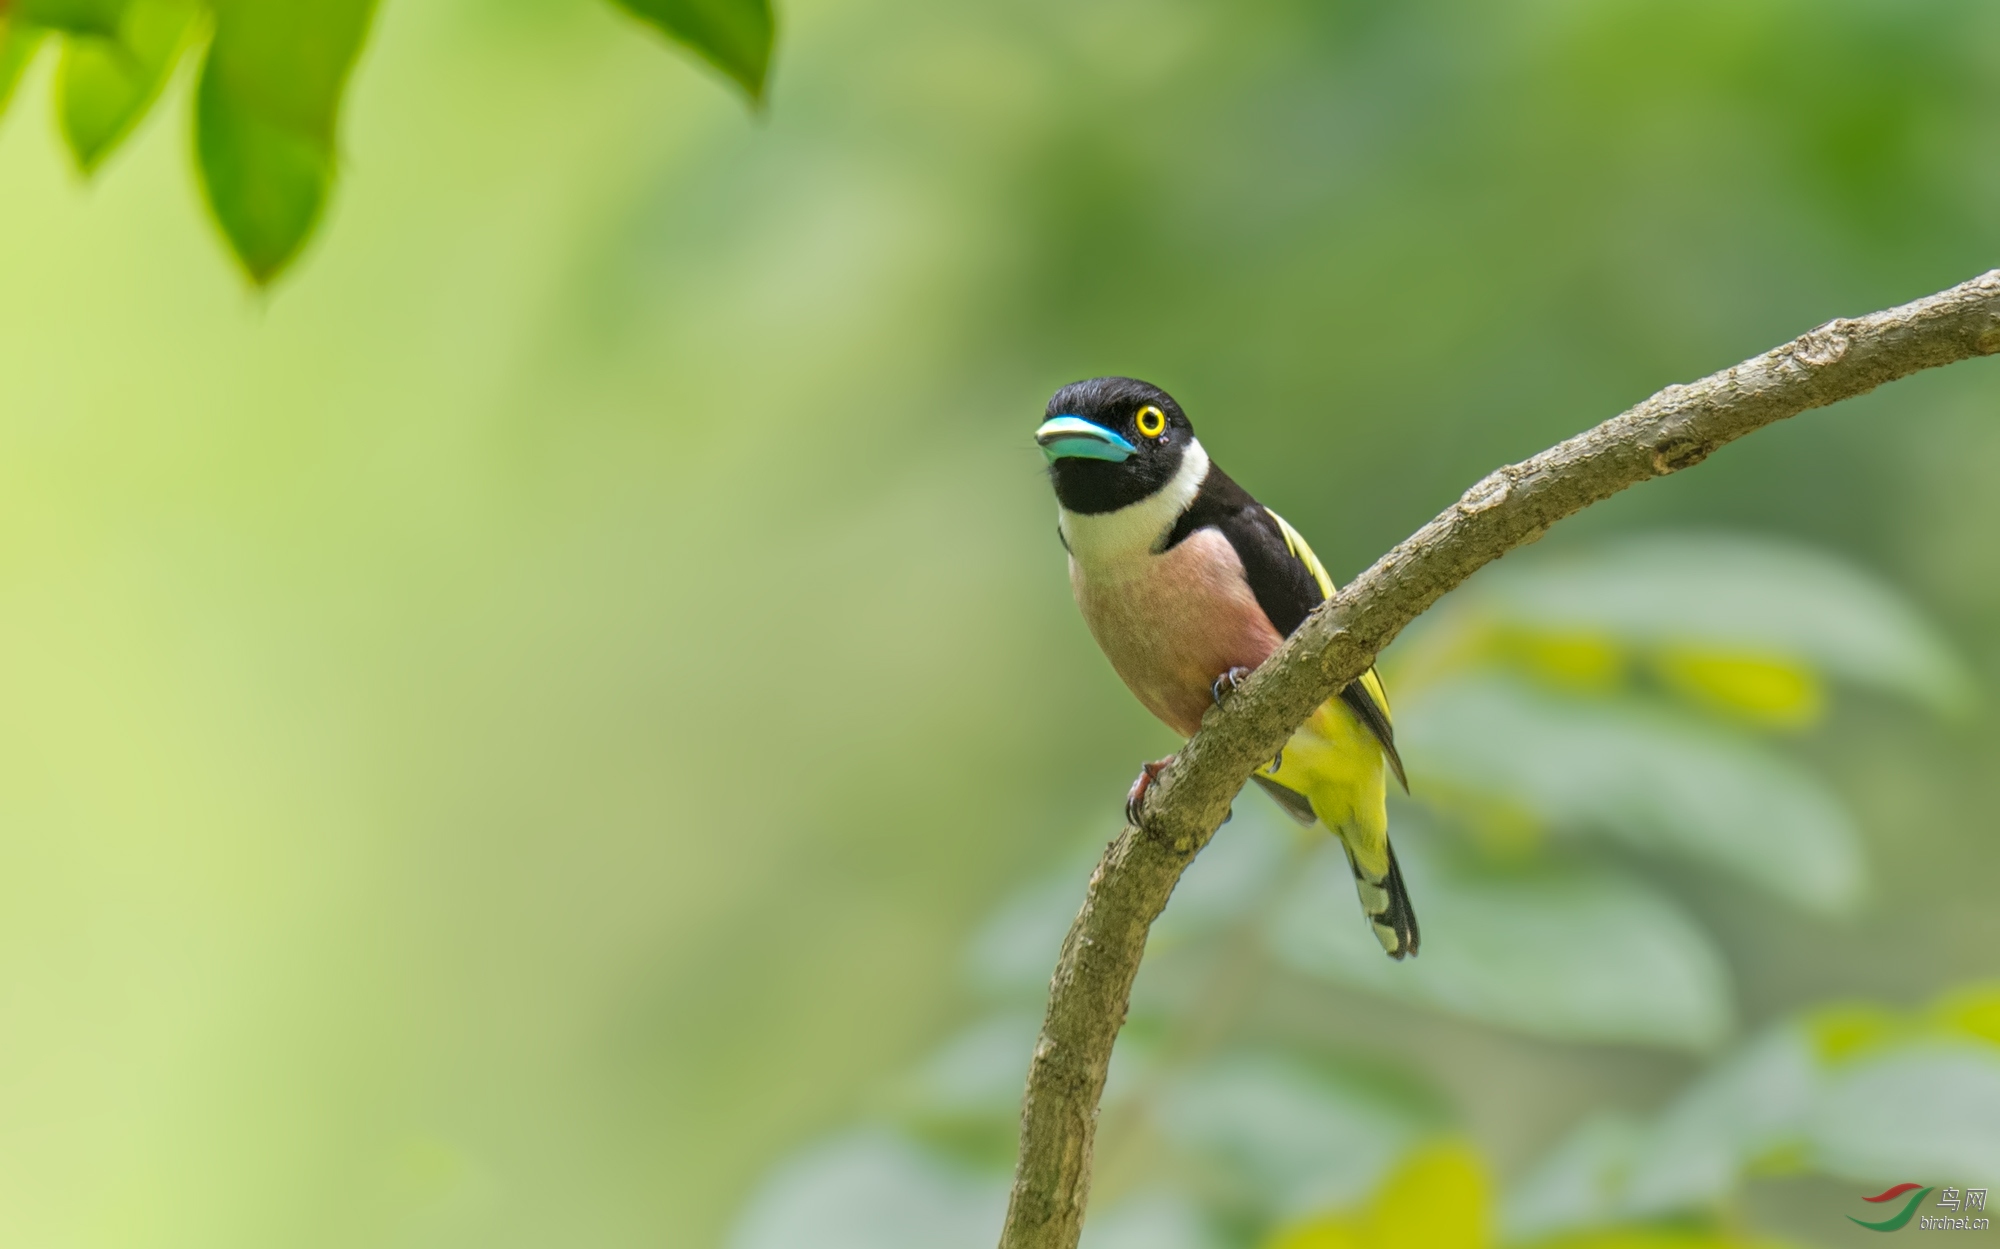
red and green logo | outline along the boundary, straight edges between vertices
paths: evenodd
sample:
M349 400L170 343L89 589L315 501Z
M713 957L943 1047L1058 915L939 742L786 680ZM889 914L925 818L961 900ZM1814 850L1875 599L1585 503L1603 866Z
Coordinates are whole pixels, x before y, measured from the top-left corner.
M1933 1188L1907 1182L1892 1187L1880 1194L1863 1199L1869 1203L1886 1203L1910 1193L1908 1200L1896 1214L1880 1221L1866 1221L1849 1215L1850 1220L1865 1228L1880 1232L1892 1232L1900 1229L1910 1222L1920 1202L1932 1192Z

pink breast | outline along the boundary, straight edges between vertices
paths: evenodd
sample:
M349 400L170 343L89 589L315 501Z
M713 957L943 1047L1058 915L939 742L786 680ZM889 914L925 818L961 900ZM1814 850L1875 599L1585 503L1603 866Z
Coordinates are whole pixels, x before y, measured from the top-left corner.
M1106 568L1087 569L1073 560L1071 566L1072 589L1091 631L1122 679L1147 708L1182 735L1191 737L1212 700L1211 687L1217 677L1232 667L1255 668L1282 640L1261 609L1244 578L1241 562L1223 534L1204 528L1160 556L1147 555Z

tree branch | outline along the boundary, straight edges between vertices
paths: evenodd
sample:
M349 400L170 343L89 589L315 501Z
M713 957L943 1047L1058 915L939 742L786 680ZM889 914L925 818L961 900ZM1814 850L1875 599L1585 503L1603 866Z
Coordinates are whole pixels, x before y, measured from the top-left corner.
M2000 351L2000 269L1935 295L1867 317L1830 322L1780 347L1692 384L1669 386L1636 407L1523 462L1499 468L1326 602L1205 722L1147 794L1139 825L1125 828L1104 853L1061 951L1023 1099L1020 1153L1000 1249L1075 1249L1088 1196L1094 1129L1107 1069L1152 922L1163 910L1181 874L1211 837L1253 770L1272 758L1312 711L1361 674L1406 625L1481 566L1540 537L1553 523L1634 484L1692 466L1725 443L1800 412L1828 405L1922 370Z

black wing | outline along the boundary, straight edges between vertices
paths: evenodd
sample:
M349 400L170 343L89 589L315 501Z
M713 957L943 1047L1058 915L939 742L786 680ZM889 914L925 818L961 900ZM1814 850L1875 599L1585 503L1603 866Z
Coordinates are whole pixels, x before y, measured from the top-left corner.
M1382 744L1389 764L1401 787L1408 793L1409 787L1405 771L1394 743L1393 727L1385 705L1378 697L1380 682L1372 667L1362 679L1352 682L1341 691L1340 697L1369 728Z
M1228 539L1243 565L1247 581L1266 616L1281 636L1288 636L1326 596L1307 563L1294 554L1276 517L1217 467L1212 465L1192 505L1183 513L1163 542L1162 549L1170 549L1201 528L1216 528Z
M1216 466L1212 465L1195 499L1169 532L1161 549L1170 549L1201 528L1216 528L1226 537L1242 562L1247 580L1260 607L1281 636L1289 636L1332 591L1332 583L1302 537ZM1391 719L1372 671L1342 690L1340 696L1379 740L1394 774L1407 793L1409 783L1395 745Z
M1318 817L1308 798L1303 794L1281 785L1260 773L1253 773L1251 779L1259 784L1296 823L1309 827L1318 821Z

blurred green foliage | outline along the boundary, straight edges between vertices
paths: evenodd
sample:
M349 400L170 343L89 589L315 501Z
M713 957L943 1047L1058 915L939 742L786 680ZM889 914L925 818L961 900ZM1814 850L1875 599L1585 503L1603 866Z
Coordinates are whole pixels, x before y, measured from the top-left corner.
M331 191L336 163L336 119L342 91L373 14L374 0L303 0L292 4L265 0L214 0L214 33L196 92L195 149L208 203L231 246L254 282L267 284L290 262L307 239Z
M1191 871L1156 927L1105 1103L1096 1222L1085 1243L1294 1248L1375 1243L1368 1222L1403 1225L1411 1211L1451 1212L1454 1222L1405 1243L1446 1246L1486 1244L1485 1196L1401 1194L1387 1172L1456 1126L1450 1100L1421 1066L1340 1054L1309 1028L1273 1026L1231 1045L1232 1016L1280 965L1298 976L1291 1005L1326 981L1552 1042L1625 1043L1714 1053L1735 1031L1734 987L1722 947L1671 895L1632 870L1659 855L1734 877L1772 900L1807 913L1851 911L1865 896L1866 867L1854 820L1826 781L1746 737L1744 726L1796 733L1828 709L1820 688L1841 677L1962 710L1966 680L1948 646L1892 591L1821 553L1720 534L1628 540L1497 568L1414 626L1386 665L1415 793L1391 817L1427 936L1422 956L1401 965L1385 959L1352 905L1348 865L1325 832L1287 829L1251 794ZM1812 1012L1714 1063L1649 1125L1617 1112L1587 1117L1506 1200L1509 1241L1666 1222L1727 1241L1727 1206L1748 1174L1777 1167L1867 1181L1909 1173L1973 1183L2000 1169L2000 993L1971 991L1914 1020L1853 1008ZM779 1171L745 1213L733 1249L984 1244L995 1237L1036 999L1076 904L1084 873L1074 867L1008 901L973 947L971 977L999 1010L932 1060L870 1127ZM1372 1216L1341 1214L1385 1182ZM1485 1162L1451 1172L1483 1194Z
M55 54L33 62L0 133L0 1075L0 1198L11 1241L52 1246L722 1244L778 1166L859 1124L890 1125L877 1156L973 1177L1011 1147L1011 1108L1053 945L984 945L995 915L1027 923L1039 881L1061 928L1137 763L1173 746L1108 672L1070 602L1031 428L1055 385L1112 370L1152 377L1184 400L1218 461L1301 528L1337 576L1350 576L1500 463L1836 315L1884 307L1986 270L2000 251L2000 33L1985 3L1250 3L793 3L761 122L594 0L401 0L380 8L340 112L341 186L282 299L246 301L184 168L198 100L190 59L88 187L56 142ZM1217 1012L1214 1088L1312 1081L1413 1141L1455 1131L1485 1160L1500 1213L1578 1125L1610 1112L1647 1131L1716 1062L1831 1001L1877 1002L1895 1018L1997 971L1995 718L1938 714L1905 655L1864 656L1898 678L1711 653L1692 669L1634 641L1608 694L1495 660L1397 702L1410 734L1424 700L1526 688L1524 725L1550 705L1734 741L1839 800L1862 888L1756 866L1534 776L1574 817L1479 823L1510 790L1472 769L1461 805L1398 809L1445 891L1610 882L1675 922L1677 967L1720 970L1679 986L1727 1035L1666 1042L1545 1037L1451 1004L1393 998L1330 966L1303 976L1249 933L1263 975ZM1941 632L1989 706L2000 635L2000 438L1991 361L1960 365L1758 434L1689 472L1598 506L1542 543L1552 567L1646 534L1721 531L1825 553ZM1801 1241L1862 1244L1854 1182L1762 1158L1729 1198L1747 1225ZM1145 1191L1144 1132L1101 1206L1164 1227L1198 1196ZM1158 992L1219 947L1198 924L1159 952ZM1323 1190L1307 1219L1366 1208L1388 1173ZM1717 665L1761 671L1763 696L1715 707ZM1265 1199L1234 1162L1213 1171L1239 1209ZM1312 931L1339 939L1354 903L1332 898ZM1343 1126L1303 1114L1297 1132L1338 1145ZM1138 1029L1128 1059L1176 1042ZM1252 794L1230 833L1268 820Z
M162 88L198 18L195 5L174 0L131 0L102 33L73 30L64 41L57 81L58 111L63 133L81 169L89 174L138 121Z
M773 17L767 0L615 0L619 4L699 54L735 81L754 102L762 100L773 45Z
M55 84L60 128L80 171L89 176L146 114L197 32L213 31L201 68L194 130L197 165L207 203L235 255L255 285L266 286L290 265L307 242L329 199L339 162L338 120L343 92L373 18L376 0L16 0L0 9L0 110L44 32L59 36L63 59ZM757 102L763 93L774 34L769 0L617 0L622 6L715 65Z

